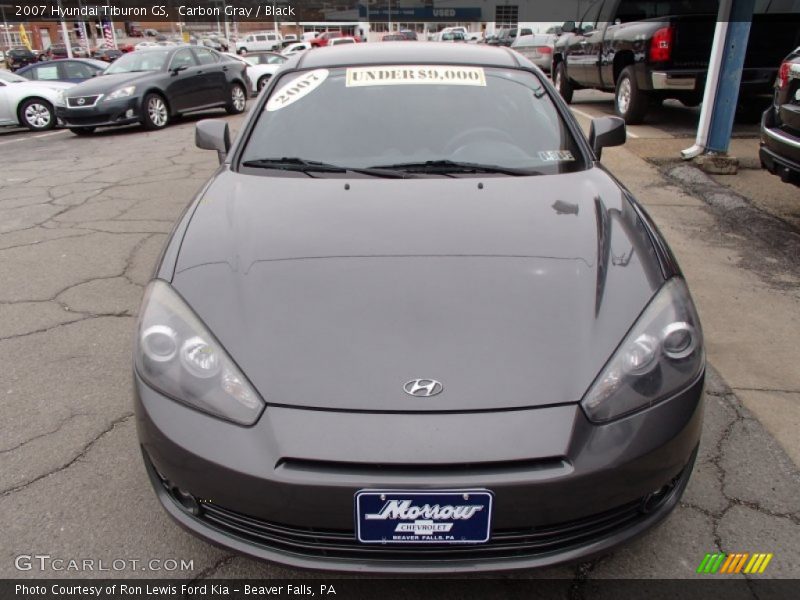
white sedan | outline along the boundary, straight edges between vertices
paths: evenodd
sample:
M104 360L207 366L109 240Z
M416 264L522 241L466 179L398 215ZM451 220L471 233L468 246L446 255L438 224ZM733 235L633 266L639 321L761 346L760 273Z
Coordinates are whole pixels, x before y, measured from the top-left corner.
M287 59L287 57L277 53L271 52L256 52L250 53L245 56L238 56L232 53L226 53L228 56L247 63L247 76L250 81L253 95L257 94L264 88L271 78L278 70Z
M310 43L306 42L298 42L289 45L282 50L281 54L287 57L293 56L294 55L311 49Z
M57 123L54 107L59 101L58 95L59 91L72 87L72 83L53 81L32 81L6 70L0 70L0 126L10 126L21 125L33 131L41 131L52 129Z

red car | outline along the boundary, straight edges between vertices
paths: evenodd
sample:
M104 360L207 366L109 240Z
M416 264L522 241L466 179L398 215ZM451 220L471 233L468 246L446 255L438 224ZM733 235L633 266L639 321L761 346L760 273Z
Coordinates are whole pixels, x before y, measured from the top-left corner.
M320 47L327 46L330 40L332 39L344 37L354 37L355 41L357 42L361 41L357 38L359 37L349 35L344 33L340 31L329 31L318 34L318 36L309 41L312 47Z

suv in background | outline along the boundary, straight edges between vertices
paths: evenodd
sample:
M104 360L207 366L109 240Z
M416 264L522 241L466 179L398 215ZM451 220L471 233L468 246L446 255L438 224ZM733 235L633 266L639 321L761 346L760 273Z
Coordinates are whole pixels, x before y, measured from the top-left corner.
M38 59L34 53L26 48L14 48L6 52L5 56L6 60L6 64L9 70L14 71L24 66L37 62Z
M244 39L236 41L236 52L242 54L250 52L265 51L276 51L280 49L283 38L279 33L273 32L259 32L248 34Z
M762 166L785 181L800 186L800 46L787 57L781 65L775 85L775 93L773 105L763 114L761 128L761 145L759 153Z

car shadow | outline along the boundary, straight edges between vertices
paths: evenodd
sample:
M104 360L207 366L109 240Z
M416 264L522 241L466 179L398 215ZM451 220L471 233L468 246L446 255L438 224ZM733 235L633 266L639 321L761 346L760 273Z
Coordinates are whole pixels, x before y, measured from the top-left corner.
M655 127L668 132L676 136L693 136L698 128L701 111L701 106L693 107L687 107L677 100L669 99L658 105L651 107L642 125ZM592 91L576 91L572 104L575 108L590 107L606 115L614 116L614 94ZM736 121L733 131L733 137L750 137L757 136L759 132L759 124Z
M95 130L91 137L112 137L117 136L122 137L139 133L156 133L162 131L167 131L183 124L192 124L203 119L214 118L226 118L233 115L228 115L224 110L218 109L207 110L177 117L173 117L169 125L165 128L161 130L147 130L139 124L135 124L115 127L109 127L99 128Z

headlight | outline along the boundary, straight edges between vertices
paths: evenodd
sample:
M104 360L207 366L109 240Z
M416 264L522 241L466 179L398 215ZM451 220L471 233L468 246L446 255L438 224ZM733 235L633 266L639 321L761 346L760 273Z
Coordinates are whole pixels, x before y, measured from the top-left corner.
M696 311L683 279L673 278L665 284L650 303L583 398L582 405L590 420L597 422L605 422L654 405L681 391L693 383L703 370L705 363L701 329Z
M198 409L242 425L251 425L257 421L265 404L216 339L189 307L167 283L157 280L149 285L145 294L138 326L135 359L137 372L147 384L176 400Z
M126 87L117 89L109 94L104 100L108 101L128 97L134 94L135 86L128 86Z
M55 101L57 105L64 105L66 104L66 100L65 91L63 90L58 90L56 93Z

